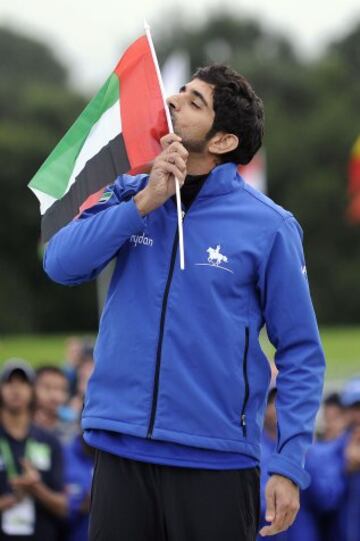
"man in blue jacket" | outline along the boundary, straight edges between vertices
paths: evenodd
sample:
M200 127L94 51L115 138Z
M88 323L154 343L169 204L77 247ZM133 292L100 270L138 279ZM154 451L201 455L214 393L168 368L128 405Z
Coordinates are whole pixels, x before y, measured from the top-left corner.
M302 230L292 215L244 183L237 170L237 164L247 164L261 145L264 126L263 105L245 78L224 65L199 68L189 83L167 100L176 133L162 138L163 150L154 161L150 175L119 176L100 203L61 230L49 242L43 266L52 279L67 286L93 279L114 256L117 260L103 313L95 350L95 369L89 383L82 422L87 443L96 448L90 527L90 540L114 539L186 541L255 540L258 528L260 439L270 374L267 360L259 345L259 333L264 324L276 349L277 381L278 443L268 466L266 525L260 533L268 536L286 529L293 521L299 506L299 489L307 486L310 478L303 468L306 449L311 445L314 418L320 402L324 367L324 359L308 285L301 240ZM180 181L183 202L186 271L179 269L174 177Z

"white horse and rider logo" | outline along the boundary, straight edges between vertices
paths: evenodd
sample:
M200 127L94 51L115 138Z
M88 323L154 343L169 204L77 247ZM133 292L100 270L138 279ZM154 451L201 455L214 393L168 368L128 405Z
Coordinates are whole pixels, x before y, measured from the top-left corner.
M232 270L222 265L224 263L228 263L228 257L220 252L221 248L221 244L217 244L216 248L209 247L206 251L208 255L207 260L208 263L196 263L196 265L201 266L209 266L219 268L232 273L234 272Z
M215 249L210 247L207 249L207 253L209 254L208 258L208 262L216 266L219 266L222 262L226 263L228 262L228 258L224 255L220 253L221 246L217 245Z

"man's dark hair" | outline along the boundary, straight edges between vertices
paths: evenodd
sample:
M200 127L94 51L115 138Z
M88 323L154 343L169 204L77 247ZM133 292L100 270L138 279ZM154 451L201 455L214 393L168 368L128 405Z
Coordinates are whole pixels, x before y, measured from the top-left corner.
M216 133L220 131L236 135L239 139L239 144L236 149L222 156L222 161L245 165L249 162L261 146L264 132L264 109L262 101L255 93L246 78L227 66L216 64L197 69L192 78L196 78L214 86L213 105L215 116L212 128L207 135L209 139Z

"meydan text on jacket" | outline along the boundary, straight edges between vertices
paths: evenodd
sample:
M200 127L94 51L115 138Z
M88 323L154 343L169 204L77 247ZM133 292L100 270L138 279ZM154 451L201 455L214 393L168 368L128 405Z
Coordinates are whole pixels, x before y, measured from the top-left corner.
M119 176L102 201L58 232L51 240L45 253L44 269L54 281L68 285L78 284L95 278L114 256L116 263L102 316L94 354L95 368L87 390L82 422L83 429L100 429L203 448L242 453L259 459L262 424L270 375L269 364L259 345L259 332L265 323L271 341L276 348L278 437L276 450L268 464L268 472L285 475L303 488L309 484L309 475L303 470L306 449L311 445L314 420L320 402L324 369L324 358L309 290L301 240L302 230L292 215L246 184L238 173L235 164L227 163L212 170L184 218L186 270L179 269L176 207L171 199L144 218L140 215L132 197L147 184L148 175Z

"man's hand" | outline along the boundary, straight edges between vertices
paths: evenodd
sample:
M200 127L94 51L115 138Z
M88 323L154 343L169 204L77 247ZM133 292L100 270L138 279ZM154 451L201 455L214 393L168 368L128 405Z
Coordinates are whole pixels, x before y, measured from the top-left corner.
M176 189L175 184L175 176L179 182L181 188L183 184L187 173L186 166L188 155L187 151L181 142L181 138L175 134L168 134L161 139L161 145L163 150L154 161L151 171L149 181L145 188L135 195L134 200L142 217L160 206L175 193Z
M291 526L295 519L300 506L299 499L299 488L290 480L284 476L274 474L270 478L266 486L266 513L265 517L266 521L272 523L262 528L259 533L263 536L274 535L287 529Z

